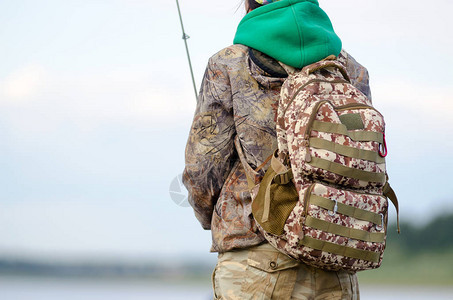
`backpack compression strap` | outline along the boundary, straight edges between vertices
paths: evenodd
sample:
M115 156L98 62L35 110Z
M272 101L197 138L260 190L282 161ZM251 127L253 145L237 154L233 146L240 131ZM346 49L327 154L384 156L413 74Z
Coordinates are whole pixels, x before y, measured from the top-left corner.
M397 227L398 233L400 233L399 218L399 206L396 194L388 182L387 180L383 188L383 194L389 199L390 199L394 206L395 206L397 214Z

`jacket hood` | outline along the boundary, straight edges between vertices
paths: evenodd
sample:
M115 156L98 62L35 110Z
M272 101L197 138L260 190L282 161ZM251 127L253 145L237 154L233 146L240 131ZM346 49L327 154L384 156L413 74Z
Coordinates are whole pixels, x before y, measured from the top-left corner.
M269 89L280 88L284 81L288 76L286 72L275 59L272 58L263 53L256 50L252 48L248 48L247 67L251 76L258 82L260 86L264 87L265 89Z
M342 46L341 41L334 31L330 20L326 13L320 8L317 0L282 0L255 9L246 15L241 21L238 27L234 40L234 44L242 44L260 51L275 59L293 67L300 68L325 58L330 55L338 56Z

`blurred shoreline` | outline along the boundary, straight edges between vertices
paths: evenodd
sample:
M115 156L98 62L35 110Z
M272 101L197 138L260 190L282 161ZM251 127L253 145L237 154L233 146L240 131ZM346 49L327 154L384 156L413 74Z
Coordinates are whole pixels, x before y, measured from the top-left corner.
M18 256L3 254L0 258L0 278L29 278L111 280L158 282L172 284L189 284L210 286L211 275L216 263L215 255L195 256L188 255L182 256L171 256L132 260L98 256L85 259L67 258L36 257ZM401 227L401 234L396 234L396 225L389 226L388 230L387 245L382 266L375 270L364 271L358 273L360 283L372 285L445 286L453 286L453 237L450 233L450 228L453 228L453 214L439 216L423 226L417 226L402 222Z
M54 263L29 260L3 259L0 258L0 278L32 278L65 279L71 280L75 279L118 280L149 281L147 280L166 282L190 282L194 283L198 282L202 283L210 280L210 274L214 267L211 263L204 261L189 261L175 264L166 262L126 263L113 263L79 262L75 261Z

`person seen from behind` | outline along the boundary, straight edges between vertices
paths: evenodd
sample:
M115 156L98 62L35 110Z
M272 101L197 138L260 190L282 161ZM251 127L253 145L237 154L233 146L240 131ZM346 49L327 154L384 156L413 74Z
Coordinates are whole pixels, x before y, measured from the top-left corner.
M281 86L288 75L278 61L298 69L332 55L342 58L354 86L371 99L367 70L342 49L341 41L334 31L327 15L320 7L317 0L244 0L246 15L238 26L233 45L221 50L209 59L199 95L195 115L186 147L186 165L182 179L189 193L189 201L203 228L212 232L212 252L218 252L218 261L212 276L214 299L360 299L357 277L354 272L340 271L324 271L299 262L278 251L267 242L256 226L251 210L251 198L244 168L251 168L262 177L269 164L266 160L277 147L275 124ZM238 160L238 149L235 138L247 162L247 167ZM299 31L303 22L313 25L304 27L304 32Z

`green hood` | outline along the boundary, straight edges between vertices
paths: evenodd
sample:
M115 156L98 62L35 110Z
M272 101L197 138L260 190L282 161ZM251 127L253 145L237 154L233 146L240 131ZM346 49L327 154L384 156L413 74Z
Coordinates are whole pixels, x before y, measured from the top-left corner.
M305 66L323 59L332 54L336 56L340 53L342 46L340 38L335 33L329 18L325 12L320 8L317 0L284 0L260 7L247 14L241 21L238 27L234 40L234 44L242 44L260 51L286 64L297 68L301 68Z

